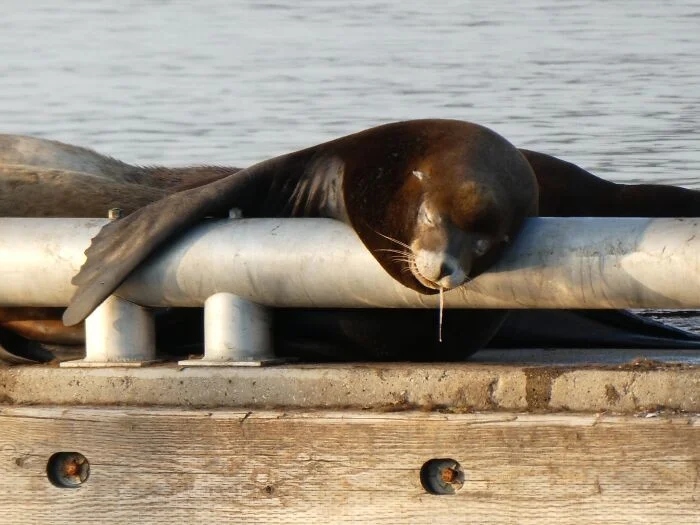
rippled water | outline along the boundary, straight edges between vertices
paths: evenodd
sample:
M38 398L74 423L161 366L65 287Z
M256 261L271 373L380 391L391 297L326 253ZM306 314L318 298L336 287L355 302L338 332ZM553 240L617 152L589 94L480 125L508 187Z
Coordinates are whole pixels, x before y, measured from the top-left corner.
M31 134L88 146L128 161L148 164L225 163L241 165L391 120L424 117L448 117L471 120L491 126L518 145L562 156L617 181L660 181L700 188L700 155L696 149L700 114L700 4L693 2L524 0L506 3L491 0L426 2L422 1L229 1L101 0L52 2L4 0L0 28L0 131Z

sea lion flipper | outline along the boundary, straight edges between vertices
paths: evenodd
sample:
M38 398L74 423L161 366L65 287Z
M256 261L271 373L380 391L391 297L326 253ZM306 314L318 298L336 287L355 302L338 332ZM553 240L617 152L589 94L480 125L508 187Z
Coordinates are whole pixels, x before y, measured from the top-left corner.
M71 282L78 287L63 317L63 323L69 326L77 324L83 320L122 283L133 270L166 241L171 240L184 232L186 228L207 216L220 213L231 207L250 186L253 182L253 178L269 165L269 160L209 184L174 194L153 203L107 225L95 236L86 252L86 261Z

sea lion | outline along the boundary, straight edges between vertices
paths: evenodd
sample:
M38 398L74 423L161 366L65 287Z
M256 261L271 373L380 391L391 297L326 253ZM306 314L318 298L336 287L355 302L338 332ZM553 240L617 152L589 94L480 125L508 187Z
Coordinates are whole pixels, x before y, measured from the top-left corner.
M0 216L27 217L105 217L108 209L118 207L126 214L130 213L170 194L202 185L237 172L240 168L216 166L199 166L184 168L174 168L134 166L85 148L54 141L18 135L0 134Z
M697 348L699 338L624 312L586 312L515 311L506 317L507 311L469 310L449 310L445 312L445 344L437 343L437 318L432 310L349 309L341 310L288 309L275 311L274 324L276 351L289 355L300 355L313 359L447 359L462 358L486 344L500 346L525 346L672 347ZM0 216L17 216L17 210L24 210L24 216L104 216L107 208L116 206L130 212L185 187L195 187L240 171L230 167L150 168L132 166L86 149L36 138L0 135ZM700 193L687 189L658 185L622 185L603 180L575 165L538 152L521 150L533 169L538 181L540 214L557 216L696 216L700 203ZM81 330L63 327L58 323L63 309L0 309L0 342L14 353L43 361L52 355L62 357L52 347L48 352L41 347L42 343L80 342ZM201 313L193 309L175 309L157 317L158 326L167 325L167 330L157 330L158 337L167 336L158 347L172 350L178 343L195 344L201 342ZM45 191L48 186L70 195L79 187L84 193L81 198L67 201ZM331 187L300 189L313 192L319 202ZM568 329L552 334L550 327L565 323ZM276 183L284 185L283 173ZM33 209L26 201L38 203ZM178 329L177 337L167 337Z
M438 119L391 123L262 162L220 180L166 197L102 228L86 252L87 260L73 281L78 288L62 319L69 326L81 321L122 283L127 276L154 251L206 216L224 215L231 207L239 207L245 217L328 217L350 224L377 261L395 280L421 293L436 293L441 289L453 288L490 267L526 218L537 214L538 189L535 175L527 160L513 145L493 131L473 123Z

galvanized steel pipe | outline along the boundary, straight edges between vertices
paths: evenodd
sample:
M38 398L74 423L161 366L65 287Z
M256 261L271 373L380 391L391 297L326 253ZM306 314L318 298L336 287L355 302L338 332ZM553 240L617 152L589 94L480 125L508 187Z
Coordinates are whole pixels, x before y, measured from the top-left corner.
M139 269L116 293L124 299L147 306L202 306L207 298L219 292L228 292L263 305L335 307L436 307L438 297L419 295L389 278L348 226L328 219L237 219L209 221L195 228ZM506 308L700 308L700 219L594 218L533 218L526 226L501 261L488 273L445 295L445 307ZM16 219L0 219L0 306L66 306L74 292L70 280L84 260L83 252L105 219Z

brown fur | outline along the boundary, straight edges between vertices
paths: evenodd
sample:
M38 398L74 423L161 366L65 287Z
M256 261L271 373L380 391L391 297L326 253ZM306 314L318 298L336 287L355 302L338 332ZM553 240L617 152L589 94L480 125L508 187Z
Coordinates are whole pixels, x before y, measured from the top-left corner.
M0 134L0 216L29 217L106 217L108 209L117 207L127 214L169 194L202 185L237 172L237 168L210 166L179 168L133 166L85 148L32 137Z
M60 321L64 308L10 308L0 307L0 327L8 329L21 336L34 341L53 344L76 345L84 342L84 332L82 326L67 327Z

